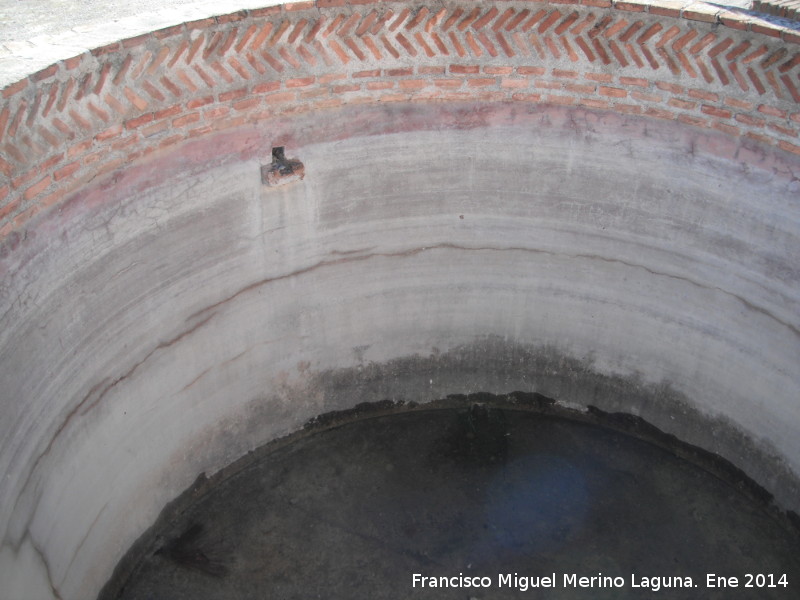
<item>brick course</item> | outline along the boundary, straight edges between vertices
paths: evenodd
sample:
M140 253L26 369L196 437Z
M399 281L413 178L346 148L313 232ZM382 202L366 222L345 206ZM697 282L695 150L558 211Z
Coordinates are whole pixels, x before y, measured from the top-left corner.
M392 2L321 0L241 12L185 24L123 41L60 62L3 89L0 107L0 234L4 235L93 178L185 140L287 114L374 102L457 102L461 101L550 103L668 120L752 140L797 155L800 124L800 38L796 30L734 17L724 11L680 11L665 3L608 2L604 0L512 1L495 6L462 0L446 6L401 0Z

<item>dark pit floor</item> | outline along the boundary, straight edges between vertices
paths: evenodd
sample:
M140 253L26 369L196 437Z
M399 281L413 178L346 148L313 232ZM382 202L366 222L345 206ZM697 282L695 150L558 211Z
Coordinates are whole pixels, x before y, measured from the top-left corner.
M578 599L662 598L725 599L800 598L800 538L732 486L656 446L604 428L540 414L477 408L430 410L363 419L310 435L270 452L214 488L159 533L118 597L128 600L183 599L495 599L518 598ZM489 587L421 588L413 576L481 577ZM737 587L708 587L708 574L736 578ZM579 578L601 575L608 578L582 588ZM665 583L697 586L664 588ZM536 581L544 587L523 589Z

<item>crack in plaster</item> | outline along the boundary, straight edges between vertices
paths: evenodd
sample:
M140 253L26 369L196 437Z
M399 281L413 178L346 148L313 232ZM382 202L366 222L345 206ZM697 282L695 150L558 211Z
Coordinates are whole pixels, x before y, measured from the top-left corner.
M53 580L49 563L43 551L38 546L34 540L30 531L27 529L25 535L21 541L20 546L26 537L30 542L31 547L41 561L43 565L47 581L56 600L63 600L61 595Z
M341 258L320 261L314 264L288 273L267 278L247 285L226 298L215 303L191 315L186 321L190 321L259 287L290 278L303 275L321 268L343 264L368 260L381 257L385 258L408 257L432 250L443 249L466 251L522 252L571 258L595 260L615 264L621 264L632 268L641 269L658 277L665 277L684 282L701 289L720 292L741 302L745 307L761 314L793 332L795 336L800 337L800 328L779 318L767 310L754 304L742 297L717 286L706 286L688 277L656 271L646 266L618 259L589 254L570 254L526 247L465 246L446 242L429 246L425 246L397 252L373 253L354 256L346 255ZM341 251L336 254L346 254Z
M65 579L72 565L76 559L83 545L88 538L91 532L104 512L108 506L110 502L106 502L102 508L98 513L87 530L85 534L76 548L70 561L65 571Z
M91 388L89 392L68 414L56 430L44 451L38 455L32 466L16 500L13 511L16 511L22 498L41 462L51 451L57 440L75 416L83 416L98 404L112 388L124 380L132 376L134 372L154 354L158 351L173 345L194 332L206 324L214 317L216 313L212 313L185 331L173 338L159 344L136 363L125 373L104 387L93 401L87 404L98 387L107 382L108 377ZM30 523L37 509L31 511ZM19 549L19 543L14 546Z

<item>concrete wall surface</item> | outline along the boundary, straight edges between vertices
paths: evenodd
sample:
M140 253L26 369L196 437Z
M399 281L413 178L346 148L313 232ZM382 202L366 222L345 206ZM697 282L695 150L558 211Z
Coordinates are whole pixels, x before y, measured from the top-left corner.
M800 48L785 24L762 32L743 17L689 13L660 4L447 3L435 6L399 2L372 6L288 5L176 27L65 60L4 89L0 115L1 148L0 227L0 598L94 598L126 550L200 473L212 474L267 441L286 435L319 414L383 399L423 402L470 392L539 392L566 406L633 413L686 441L727 458L772 493L781 509L800 511L800 148L797 143ZM278 145L304 165L303 177L263 184L261 171Z

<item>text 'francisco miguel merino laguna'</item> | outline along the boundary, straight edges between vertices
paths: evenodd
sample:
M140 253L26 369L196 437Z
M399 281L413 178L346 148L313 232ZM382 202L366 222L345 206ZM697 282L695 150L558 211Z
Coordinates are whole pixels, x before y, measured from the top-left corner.
M525 576L516 574L498 574L496 578L485 576L466 576L461 573L457 576L445 576L435 577L414 573L412 577L412 588L490 588L495 586L499 588L514 588L524 592L529 589L542 588L558 588L560 583L562 588L621 588L626 587L647 589L654 592L665 588L688 587L697 587L690 576L650 577L631 575L629 579L619 576L605 576L600 573L594 576L582 576L572 573L557 577L555 573L545 576Z

